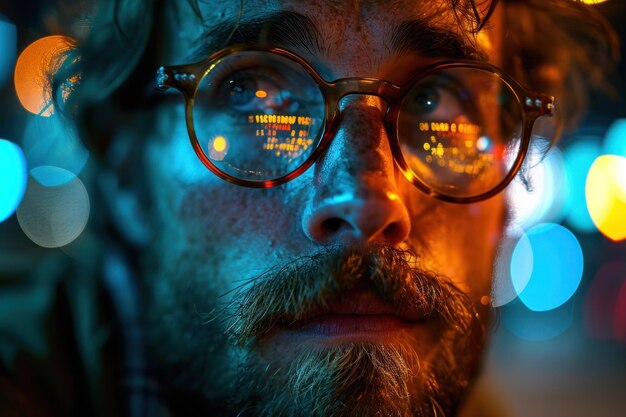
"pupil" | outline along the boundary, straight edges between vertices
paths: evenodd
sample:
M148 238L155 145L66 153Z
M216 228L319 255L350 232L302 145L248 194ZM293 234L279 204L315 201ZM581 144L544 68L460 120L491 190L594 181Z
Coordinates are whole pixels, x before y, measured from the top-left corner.
M249 79L231 80L229 82L230 86L229 99L229 104L232 106L242 106L247 104L254 99L256 90L256 83L254 80L247 78Z
M439 96L435 89L429 88L431 89L425 89L416 95L415 100L416 105L418 111L422 114L427 114L431 112L438 106L439 100Z

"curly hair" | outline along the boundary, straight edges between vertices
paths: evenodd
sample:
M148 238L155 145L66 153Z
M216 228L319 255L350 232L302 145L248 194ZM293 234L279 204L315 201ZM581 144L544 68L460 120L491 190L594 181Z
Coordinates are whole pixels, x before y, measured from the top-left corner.
M473 0L447 0L464 36L471 40L484 28L499 2L504 8L504 28L503 50L507 51L501 66L528 87L540 91L544 91L559 97L559 117L572 128L586 107L589 90L608 86L607 76L613 73L618 60L618 38L607 22L594 8L573 0ZM114 0L100 3L88 33L69 33L77 42L67 54L61 67L52 77L52 89L57 108L61 107L75 119L83 136L93 149L104 151L116 126L131 122L129 109L138 109L146 102L146 86L151 85L154 69L161 64L158 60L158 46L165 41L163 31L167 18L165 12L168 0ZM195 14L199 24L207 26L198 3L203 0L183 0L189 3ZM69 88L73 90L66 102L60 99L61 93ZM356 7L376 0L353 0ZM244 5L240 0L240 19ZM69 80L79 81L73 84Z

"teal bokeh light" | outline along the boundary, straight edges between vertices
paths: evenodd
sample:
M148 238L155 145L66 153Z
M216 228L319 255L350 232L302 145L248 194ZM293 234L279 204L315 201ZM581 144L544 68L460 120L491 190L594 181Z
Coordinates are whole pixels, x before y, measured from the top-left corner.
M22 199L26 188L27 180L27 171L26 160L23 153L19 147L13 143L6 140L0 139L0 222L2 222L14 213Z
M626 157L626 118L615 120L609 128L605 136L603 154L612 154Z
M564 160L567 178L569 185L569 192L567 195L565 221L574 229L579 232L588 233L592 233L597 231L588 211L585 192L586 180L590 167L601 152L600 139L596 137L583 138L569 146L565 152L564 156Z
M542 223L525 232L531 246L519 245L514 249L511 264L511 279L520 299L531 311L547 311L557 308L569 300L576 291L581 281L583 269L583 256L581 248L577 239L569 230L562 226L552 223ZM527 275L529 268L533 269L527 281Z
M32 116L25 130L23 138L23 149L30 167L49 166L54 166L70 172L76 176L80 174L87 162L89 153L80 141L73 125L55 114L49 117ZM70 181L74 177L68 177L65 182ZM57 179L63 178L57 175Z
M2 15L0 15L0 87L2 87L11 77L17 57L17 33L16 26L4 19Z
M532 311L522 303L518 301L513 302L499 309L501 322L507 330L516 336L521 339L532 341L546 341L558 337L569 329L574 324L574 301L570 300L561 306L552 310L543 312Z

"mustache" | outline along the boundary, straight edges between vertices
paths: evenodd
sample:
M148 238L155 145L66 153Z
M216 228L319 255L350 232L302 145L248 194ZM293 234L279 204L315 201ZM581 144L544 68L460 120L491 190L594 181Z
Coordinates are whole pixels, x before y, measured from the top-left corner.
M382 245L372 245L364 247L338 248L329 247L311 255L299 257L287 263L278 265L246 281L230 292L231 300L217 316L210 316L208 322L220 316L226 317L226 332L233 343L238 346L246 346L261 338L277 326L291 325L311 318L346 300L355 289L365 286L384 302L392 306L399 315L417 312L424 319L437 319L445 326L453 326L459 335L475 330L477 314L470 299L447 278L433 272L421 268L418 255L413 251Z

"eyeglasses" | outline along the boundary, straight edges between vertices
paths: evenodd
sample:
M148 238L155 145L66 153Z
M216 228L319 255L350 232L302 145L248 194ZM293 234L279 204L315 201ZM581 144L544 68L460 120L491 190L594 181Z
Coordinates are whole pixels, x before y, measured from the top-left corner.
M383 117L395 163L406 178L422 191L444 201L467 203L483 200L503 190L519 171L528 150L532 128L538 117L554 114L554 98L531 92L497 68L486 63L469 61L443 61L420 70L401 86L375 78L344 78L329 82L322 78L311 65L293 52L278 48L238 46L221 50L199 63L158 68L157 84L160 89L174 88L183 93L186 104L186 122L190 140L197 155L207 168L222 179L245 187L268 188L293 180L309 168L328 148L340 124L340 100L347 95L358 94L380 97L388 105Z

